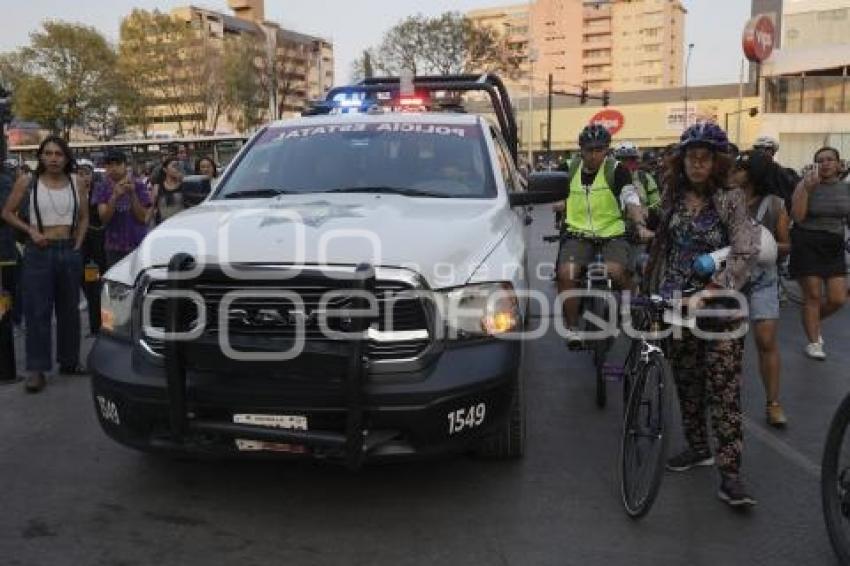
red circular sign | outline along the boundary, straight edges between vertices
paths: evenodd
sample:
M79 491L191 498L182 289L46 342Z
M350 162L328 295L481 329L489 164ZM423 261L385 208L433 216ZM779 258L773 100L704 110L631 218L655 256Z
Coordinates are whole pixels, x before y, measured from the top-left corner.
M747 59L752 62L760 63L769 58L773 51L775 43L776 33L775 27L772 19L765 15L760 15L751 19L748 23L743 34L743 47L744 53Z
M619 111L611 109L605 109L593 116L590 120L589 124L597 124L601 125L607 129L611 135L614 135L624 127L625 121L624 115Z

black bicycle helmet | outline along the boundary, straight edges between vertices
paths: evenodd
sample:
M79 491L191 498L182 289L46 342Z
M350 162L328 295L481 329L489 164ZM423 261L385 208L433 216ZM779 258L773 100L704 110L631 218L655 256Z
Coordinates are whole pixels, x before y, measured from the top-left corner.
M610 146L611 140L611 134L605 127L599 124L590 124L583 129L578 138L579 145L582 149L589 148L606 148Z
M689 147L696 146L706 147L717 152L727 152L729 144L728 138L725 132L716 124L709 122L695 124L686 129L681 136L679 146L682 151Z

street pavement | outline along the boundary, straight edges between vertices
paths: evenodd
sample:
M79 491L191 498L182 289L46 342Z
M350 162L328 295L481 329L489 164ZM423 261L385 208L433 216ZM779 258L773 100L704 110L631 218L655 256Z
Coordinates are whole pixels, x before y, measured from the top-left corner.
M836 565L823 524L818 484L821 453L831 415L850 386L850 309L841 312L823 328L829 360L817 363L802 356L803 339L795 307L784 307L780 332L783 369L782 399L791 423L785 431L774 431L764 423L764 399L751 343L747 348L744 396L746 412L744 474L760 504L749 513L734 512L716 498L717 472L705 468L682 474L667 474L653 512L639 523L628 519L621 508L616 470L621 409L619 384L609 385L609 407L602 412L594 406L591 362L588 354L569 352L553 332L527 345L523 371L528 399L528 441L526 457L520 462L500 463L459 456L422 463L373 466L356 473L332 465L309 462L201 462L168 460L131 451L109 440L98 428L87 377L54 377L42 395L25 395L20 384L0 386L0 479L0 564L7 566L102 565L117 566L162 565L411 565L415 564L512 565ZM543 208L531 229L530 260L550 261L556 249L539 238L552 223ZM536 280L535 287L551 293L551 281Z

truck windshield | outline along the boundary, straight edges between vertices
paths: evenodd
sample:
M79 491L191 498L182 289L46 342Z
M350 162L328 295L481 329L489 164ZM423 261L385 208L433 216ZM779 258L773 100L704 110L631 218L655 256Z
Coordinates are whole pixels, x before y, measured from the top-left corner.
M244 195L254 198L267 198L282 194L333 192L383 192L411 197L440 198L493 198L497 194L481 128L476 125L421 123L410 122L394 123L368 122L268 128L253 144L225 180L215 198L239 198Z

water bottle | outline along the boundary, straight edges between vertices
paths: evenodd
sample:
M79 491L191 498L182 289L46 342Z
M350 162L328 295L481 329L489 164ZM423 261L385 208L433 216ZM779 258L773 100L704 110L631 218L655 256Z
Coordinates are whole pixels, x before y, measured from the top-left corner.
M710 253L701 255L694 260L693 269L696 275L704 278L708 278L716 272L729 255L730 247L725 247Z

